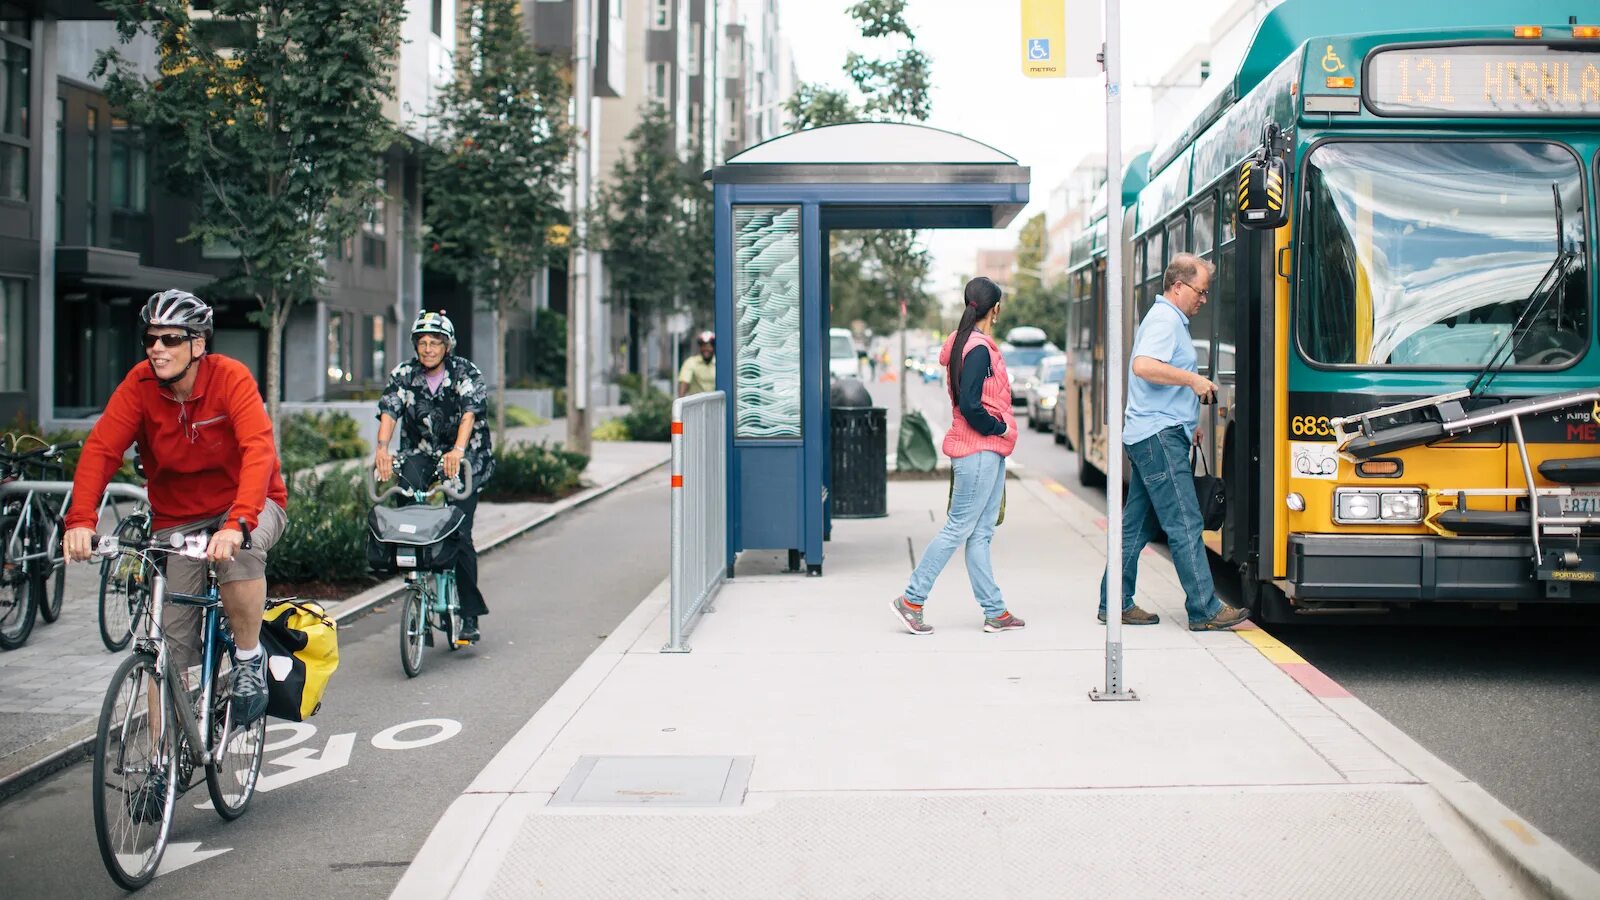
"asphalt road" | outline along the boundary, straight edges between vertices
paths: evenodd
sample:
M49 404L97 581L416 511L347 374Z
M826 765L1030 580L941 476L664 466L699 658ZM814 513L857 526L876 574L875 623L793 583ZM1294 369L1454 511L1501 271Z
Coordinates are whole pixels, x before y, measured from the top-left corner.
M1273 634L1401 729L1591 865L1600 868L1600 716L1600 627L1567 625L1557 629L1524 621L1487 628L1446 625L1353 625L1335 620L1295 626L1270 626ZM1033 475L1051 478L1100 511L1106 508L1104 491L1078 485L1076 456L1045 433L1033 433L1019 416L1023 428L1014 457ZM950 414L940 387L912 379L908 394L910 403L944 426ZM1214 564L1215 579L1223 601L1237 602L1236 575ZM898 384L874 385L874 397L898 418Z
M191 898L224 896L387 897L447 806L621 620L660 582L667 572L668 494L664 478L647 478L592 503L483 558L480 577L492 614L482 619L483 642L452 654L440 646L426 651L420 677L406 679L398 657L398 606L392 605L340 628L341 663L318 715L300 728L285 722L269 729L263 786L276 780L278 787L258 793L246 815L230 825L199 805L207 800L203 787L182 796L163 870L140 896ZM0 895L10 898L123 897L105 872L95 843L90 802L90 765L78 764L0 805ZM439 720L396 731L395 726Z

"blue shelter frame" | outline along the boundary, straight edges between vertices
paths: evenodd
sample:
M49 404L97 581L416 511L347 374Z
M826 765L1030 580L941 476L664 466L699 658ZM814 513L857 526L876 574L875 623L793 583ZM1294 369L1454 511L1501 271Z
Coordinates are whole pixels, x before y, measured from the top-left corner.
M715 273L718 388L728 393L728 510L727 563L730 577L738 554L747 549L789 550L792 568L802 556L810 574L821 575L829 517L830 403L827 336L830 325L828 232L835 229L1004 228L1029 202L1029 170L996 149L948 131L900 123L854 123L793 132L748 149L710 171L715 197Z

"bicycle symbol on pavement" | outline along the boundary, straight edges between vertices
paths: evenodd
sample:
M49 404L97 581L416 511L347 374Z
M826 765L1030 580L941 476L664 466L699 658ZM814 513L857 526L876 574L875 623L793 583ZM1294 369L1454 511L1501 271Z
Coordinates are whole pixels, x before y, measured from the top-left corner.
M1044 61L1050 59L1050 43L1049 39L1039 38L1027 40L1027 53L1029 61Z

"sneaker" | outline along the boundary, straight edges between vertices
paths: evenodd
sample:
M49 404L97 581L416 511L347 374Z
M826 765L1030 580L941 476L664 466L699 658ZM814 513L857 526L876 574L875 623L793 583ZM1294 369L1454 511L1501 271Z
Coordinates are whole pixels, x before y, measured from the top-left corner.
M1160 618L1159 614L1149 613L1136 605L1122 610L1121 624L1138 626L1159 624ZM1098 620L1102 625L1108 621L1104 611L1100 611L1097 615Z
M478 642L481 637L478 626L478 621L476 616L461 616L461 627L458 639L474 643Z
M892 604L894 612L903 625L913 634L921 635L930 634L934 631L932 626L926 624L923 619L923 608L919 606L914 606L906 602L904 597L897 597Z
M1024 628L1026 622L1008 611L1003 613L998 617L986 617L984 621L983 630L990 633L995 633L1003 631Z
M1209 620L1198 622L1191 622L1188 627L1192 631L1211 631L1226 630L1245 621L1249 615L1248 610L1231 606L1224 603L1218 613Z
M165 766L153 761L151 770L147 775L141 789L130 793L125 798L130 818L139 823L158 822L163 818L166 810L167 775Z
M232 706L232 716L235 727L243 727L251 724L265 714L268 703L268 696L264 669L265 653L261 652L253 659L238 663L234 671L231 694Z

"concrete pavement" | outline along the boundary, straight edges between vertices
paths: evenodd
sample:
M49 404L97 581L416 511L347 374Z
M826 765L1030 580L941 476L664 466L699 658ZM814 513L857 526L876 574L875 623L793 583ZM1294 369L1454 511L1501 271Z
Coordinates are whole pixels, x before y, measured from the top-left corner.
M994 547L995 569L1012 609L1031 623L1021 632L985 635L958 558L945 572L927 605L933 636L908 635L888 609L918 554L942 523L946 488L939 482L891 482L889 518L836 522L824 579L787 576L777 555L748 554L693 634L690 654L664 654L666 585L649 596L505 747L443 816L393 897L1044 897L1083 896L1439 897L1600 896L1600 877L1263 633L1189 633L1183 626L1182 598L1169 563L1153 552L1144 556L1139 603L1164 615L1159 627L1125 629L1127 680L1139 702L1093 704L1086 693L1103 682L1103 631L1093 618L1105 536L1088 506L1027 478L1014 484Z

